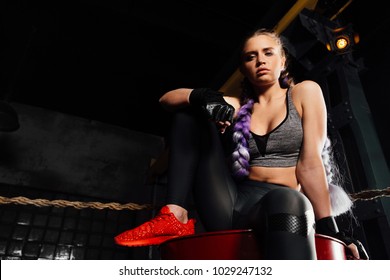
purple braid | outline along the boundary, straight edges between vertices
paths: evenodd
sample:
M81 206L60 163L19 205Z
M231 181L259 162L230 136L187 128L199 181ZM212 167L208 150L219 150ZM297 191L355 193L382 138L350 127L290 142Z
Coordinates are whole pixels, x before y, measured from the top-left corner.
M236 121L233 128L233 141L236 145L236 146L231 156L232 160L232 168L233 176L237 179L243 179L249 175L249 165L250 155L248 149L248 141L250 134L250 124L253 107L254 103L254 99L250 97L252 92L247 79L243 79L242 85L241 104L243 104L239 110L237 114Z

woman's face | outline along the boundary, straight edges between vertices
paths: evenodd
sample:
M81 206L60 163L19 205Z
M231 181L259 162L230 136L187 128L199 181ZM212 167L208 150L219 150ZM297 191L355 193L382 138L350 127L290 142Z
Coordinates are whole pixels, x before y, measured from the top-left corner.
M284 68L285 62L285 58L282 53L281 47L275 40L275 39L267 35L259 35L251 38L244 44L241 67L241 71L253 85L258 86L270 85L278 81L281 72Z

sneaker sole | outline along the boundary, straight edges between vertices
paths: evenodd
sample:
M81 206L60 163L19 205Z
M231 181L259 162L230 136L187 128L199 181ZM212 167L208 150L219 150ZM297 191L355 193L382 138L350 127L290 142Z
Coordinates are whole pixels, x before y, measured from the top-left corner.
M146 246L159 245L165 241L178 237L180 236L158 236L160 237L155 237L146 239L130 241L125 241L115 240L115 243L118 245L130 247L137 247Z

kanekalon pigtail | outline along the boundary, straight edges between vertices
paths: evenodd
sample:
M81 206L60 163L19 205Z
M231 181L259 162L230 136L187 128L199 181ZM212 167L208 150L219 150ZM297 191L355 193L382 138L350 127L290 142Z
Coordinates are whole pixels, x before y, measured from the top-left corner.
M284 69L281 73L279 79L279 83L281 87L282 88L286 89L290 87L292 85L293 81L293 79L289 76L289 72L288 71Z
M233 135L233 141L236 145L236 146L232 154L232 168L233 176L237 179L241 179L247 177L249 174L249 163L250 157L248 149L248 141L250 130L250 123L252 110L254 102L252 98L248 102L241 107L237 115L237 120L234 126Z
M351 210L353 203L350 197L346 192L341 186L341 177L339 174L339 170L337 166L334 161L333 156L331 142L328 136L326 140L322 154L322 158L326 173L326 174L330 196L332 211L332 216L338 216L342 214L347 212L351 212Z
M235 145L234 151L231 156L232 164L232 171L234 178L238 180L246 178L249 174L249 162L250 158L248 141L250 134L250 124L251 118L254 102L253 95L253 91L249 82L245 77L241 84L242 91L240 97L240 101L241 105L242 105L237 114L236 121L233 127L233 141Z

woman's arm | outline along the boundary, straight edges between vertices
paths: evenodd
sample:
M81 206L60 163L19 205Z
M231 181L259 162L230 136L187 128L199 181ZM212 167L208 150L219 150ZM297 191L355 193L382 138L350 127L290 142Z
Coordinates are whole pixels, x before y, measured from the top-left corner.
M165 93L159 100L160 103L163 107L164 108L169 111L173 111L175 109L184 107L189 105L189 98L190 94L192 91L192 89L186 88L180 88L178 89L172 90Z
M177 88L179 89L172 90L165 93L159 100L160 104L166 109L170 111L171 111L177 108L181 108L189 105L190 104L189 99L189 97L193 89L187 88ZM229 104L233 106L235 110L235 112L237 112L240 106L238 97L223 96L224 100Z
M168 111L173 111L176 109L191 105L200 109L206 117L216 123L220 132L224 133L227 127L231 125L236 111L236 107L239 106L239 100L231 97L224 97L222 93L206 88L191 89L185 88L179 88L165 93L159 100L160 104Z
M299 101L301 105L303 126L304 133L303 140L303 144L297 166L296 174L304 192L311 202L313 207L315 216L318 224L322 218L321 227L325 222L325 229L332 235L344 241L354 257L358 259L362 257L368 260L368 256L363 246L358 242L351 238L344 238L340 234L332 214L328 184L324 166L321 155L327 135L327 117L326 108L321 88L315 82L309 81L304 81L294 87ZM331 225L328 223L335 223Z
M301 106L303 129L304 133L301 151L296 170L297 178L302 187L303 191L312 203L316 219L327 217L332 215L331 209L330 198L325 170L321 155L327 135L327 119L326 106L323 97L322 91L319 85L312 81L305 81L296 85L293 90L296 98Z

